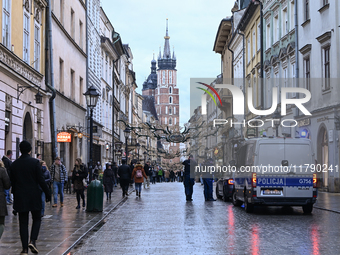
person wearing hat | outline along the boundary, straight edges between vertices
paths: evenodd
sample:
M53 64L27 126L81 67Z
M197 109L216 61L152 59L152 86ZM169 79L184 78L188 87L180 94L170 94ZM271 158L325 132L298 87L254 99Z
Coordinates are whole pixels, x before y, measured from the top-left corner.
M56 157L54 162L50 168L51 180L51 181L53 185L53 197L54 203L51 207L57 207L58 193L60 194L60 206L63 207L64 191L64 185L67 183L68 179L68 174L66 168L61 162L60 157Z
M39 160L31 157L30 155L32 148L30 143L26 141L22 141L19 146L22 155L10 165L10 179L12 186L12 190L14 197L14 203L13 207L19 214L19 227L21 240L23 249L21 254L28 254L28 247L34 253L38 253L38 250L36 246L36 242L39 233L41 222L41 214L42 204L40 187L46 195L46 201L49 202L50 192L43 176L41 165ZM31 212L33 221L31 231L30 242L28 242L29 238L28 234L29 212Z

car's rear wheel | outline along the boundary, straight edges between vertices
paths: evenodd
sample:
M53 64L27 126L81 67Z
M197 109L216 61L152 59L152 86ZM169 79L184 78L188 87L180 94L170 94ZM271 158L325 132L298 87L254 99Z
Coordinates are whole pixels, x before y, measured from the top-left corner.
M244 207L246 212L248 213L252 213L254 209L254 205L249 203L247 198L245 195L244 200Z
M219 199L223 198L221 197L223 196L219 195L218 183L216 186L216 197Z
M236 192L234 189L232 197L232 202L234 206L241 206L242 205L242 201L238 200L237 200L236 196Z
M226 192L224 188L223 191L223 200L224 202L228 202L229 200L229 196L226 195Z
M302 206L304 214L311 214L311 213L313 209L313 204L306 204L308 205L304 205Z

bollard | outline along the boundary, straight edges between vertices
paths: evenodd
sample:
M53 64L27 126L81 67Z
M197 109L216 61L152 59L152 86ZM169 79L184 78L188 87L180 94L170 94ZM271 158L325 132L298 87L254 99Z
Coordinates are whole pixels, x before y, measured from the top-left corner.
M104 193L103 186L100 181L96 180L93 180L88 187L87 192L87 202L86 211L89 212L99 212L103 211L103 195Z

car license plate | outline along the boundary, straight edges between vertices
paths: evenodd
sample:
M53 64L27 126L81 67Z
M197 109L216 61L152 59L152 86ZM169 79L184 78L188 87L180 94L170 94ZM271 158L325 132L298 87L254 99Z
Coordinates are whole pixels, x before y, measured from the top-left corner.
M267 189L269 190L262 190L262 194L265 195L280 195L282 194L282 190L271 190Z

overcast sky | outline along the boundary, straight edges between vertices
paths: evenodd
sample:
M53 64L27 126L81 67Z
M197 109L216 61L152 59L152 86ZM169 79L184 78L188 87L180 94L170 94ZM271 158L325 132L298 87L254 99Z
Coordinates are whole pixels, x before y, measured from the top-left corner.
M156 61L158 55L160 45L163 53L166 25L166 18L169 18L169 30L171 53L174 47L177 60L177 83L180 90L180 125L182 126L190 119L190 78L212 78L221 73L221 67L220 54L213 53L213 48L217 30L221 20L226 17L231 15L230 11L234 3L234 0L162 0L127 0L123 1L113 0L101 0L102 7L110 20L115 29L121 36L123 43L130 46L134 57L133 62L138 87L137 92L141 93L142 85L145 79L150 73L151 60L154 52Z

